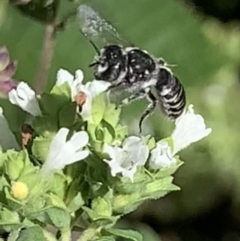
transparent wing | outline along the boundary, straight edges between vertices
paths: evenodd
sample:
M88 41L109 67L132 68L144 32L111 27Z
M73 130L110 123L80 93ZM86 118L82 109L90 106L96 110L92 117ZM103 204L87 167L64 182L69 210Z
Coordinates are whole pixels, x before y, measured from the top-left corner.
M113 25L105 19L95 10L91 7L85 4L81 4L78 8L78 12L79 26L80 30L87 39L95 43L100 43L98 44L104 45L107 43L121 43L121 44L130 46L131 44L127 41L121 36Z
M140 84L132 85L130 85L126 83L125 83L121 85L112 89L111 90L109 95L111 102L115 103L117 105L121 104L123 101L136 94L142 89Z

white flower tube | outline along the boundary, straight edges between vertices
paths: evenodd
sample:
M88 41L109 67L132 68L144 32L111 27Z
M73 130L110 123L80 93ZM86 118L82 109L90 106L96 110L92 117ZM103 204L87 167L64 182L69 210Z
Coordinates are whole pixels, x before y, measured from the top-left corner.
M175 155L177 153L181 150L187 147L191 144L198 141L207 136L211 133L212 129L210 128L206 128L205 122L203 117L201 115L197 114L194 113L193 105L190 105L185 113L180 117L176 121L176 127L172 135L174 146L173 154Z
M132 182L133 181L133 177L136 171L138 166L142 166L146 163L149 153L148 147L147 146L139 137L131 136L126 139L123 144L123 147L121 148L117 146L111 146L107 144L105 144L104 148L104 152L109 154L109 155L111 159L110 161L104 160L109 166L110 167L112 176L116 176L117 172L122 174L122 176L130 178Z
M156 145L156 146L151 152L151 156L149 164L152 169L157 169L171 166L171 165L176 163L176 159L174 158L172 154L171 149L167 142L163 141L159 141Z
M50 174L63 169L65 166L84 159L89 155L89 151L87 150L80 150L85 146L86 146L89 140L89 138L88 134L84 131L77 132L72 136L70 140L67 141L67 136L69 132L69 129L65 128L61 128L51 142L49 152L45 162L42 167L41 172L43 174Z
M81 107L81 111L80 113L84 120L88 120L91 115L92 100L98 95L103 92L107 90L107 89L110 85L110 83L108 82L96 80L89 82L85 84L82 83L84 76L82 71L81 70L77 70L75 74L75 78L67 71L63 69L60 69L57 74L57 78L56 85L60 85L66 82L68 83L71 89L71 95L72 101L76 101L76 96L80 93L84 93L86 97L84 102Z
M36 95L33 89L30 88L28 84L24 82L20 82L16 88L11 90L8 94L9 100L12 104L16 105L23 109L25 111L29 113L33 116L37 116L41 115L41 111L37 100Z
M8 124L6 119L5 118L3 114L3 110L0 106L0 145L3 151L10 149L20 150L20 148L15 138L15 137L11 131Z
M181 117L178 118L175 123L176 127L172 135L173 145L173 151L166 141L161 141L157 142L156 147L151 151L151 155L149 164L152 169L157 169L170 166L176 163L176 159L174 157L179 151L185 148L191 144L200 140L210 134L212 130L211 128L206 128L204 120L202 116L198 114L194 114L193 105L190 105L187 111L184 112Z

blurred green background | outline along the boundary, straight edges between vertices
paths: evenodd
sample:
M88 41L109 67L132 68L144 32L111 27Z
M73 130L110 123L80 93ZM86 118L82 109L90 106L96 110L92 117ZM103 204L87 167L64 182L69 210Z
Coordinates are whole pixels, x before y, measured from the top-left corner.
M203 115L207 124L213 131L209 137L181 152L181 159L185 161L185 165L176 173L175 183L180 186L182 190L171 194L163 199L145 203L135 212L126 217L124 225L132 226L139 229L144 235L144 240L155 241L236 241L240 240L240 96L240 1L234 0L210 0L206 1L194 0L98 0L92 1L83 1L98 9L109 21L113 23L121 34L136 45L149 51L154 55L163 57L168 63L177 65L174 69L175 74L179 77L186 89L188 102L194 104L195 110ZM15 76L15 80L23 80L34 86L39 66L44 36L44 25L39 22L27 17L5 0L0 0L0 45L7 45L12 58L18 60L18 69ZM55 40L54 55L46 88L48 91L56 80L56 73L59 68L65 68L73 73L79 68L85 72L85 81L92 80L92 74L87 65L92 61L94 53L92 48L79 32L76 21L70 21L65 31L58 33ZM151 134L158 138L169 136L173 128L173 124L166 121L159 111L157 112L144 123L144 134ZM138 134L138 119L147 103L143 100L132 104L123 110L123 122L129 126L131 133ZM12 109L6 100L0 100L0 105L4 107L12 128L17 131L24 119L18 116L18 108ZM79 2L61 0L58 18L59 20L70 11L76 8Z

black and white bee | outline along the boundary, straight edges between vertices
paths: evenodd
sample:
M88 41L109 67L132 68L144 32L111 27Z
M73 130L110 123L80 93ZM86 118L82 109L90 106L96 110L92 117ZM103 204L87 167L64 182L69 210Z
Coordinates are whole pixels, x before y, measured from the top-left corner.
M121 105L124 105L138 99L145 98L150 102L140 118L139 125L140 132L142 132L142 124L145 118L146 118L153 113L158 103L160 104L163 113L171 120L177 119L184 111L186 104L185 90L178 78L173 74L166 62L162 59L155 58L146 51L136 47L123 46L127 44L120 36L114 27L106 20L100 16L100 14L88 5L83 4L78 7L78 15L80 22L80 29L82 33L92 45L97 53L92 64L89 65L93 68L94 79L107 81L111 83L109 90L115 89L120 86L130 93L129 97L123 100ZM99 38L104 39L104 45L100 50L93 41ZM105 39L101 36L105 33L115 38L114 44L110 44L108 39ZM115 43L117 42L121 42L121 44Z

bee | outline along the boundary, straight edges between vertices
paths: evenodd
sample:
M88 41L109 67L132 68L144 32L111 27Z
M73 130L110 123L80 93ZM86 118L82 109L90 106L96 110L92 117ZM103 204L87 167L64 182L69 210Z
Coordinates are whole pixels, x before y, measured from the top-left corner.
M142 114L139 121L139 131L142 132L142 125L144 120L153 113L157 105L159 104L163 113L171 120L175 120L183 114L186 104L186 97L184 88L178 78L174 75L169 66L162 58L156 58L146 51L132 45L124 40L110 22L100 16L100 14L88 5L83 4L78 7L78 14L80 25L80 30L94 48L96 52L93 63L92 62L89 66L93 68L93 74L96 80L102 80L110 82L111 84L108 90L118 89L120 87L131 94L128 97L121 101L120 105L125 105L131 102L139 99L146 98L149 102L149 104ZM100 50L96 45L93 39L99 39L99 38L104 40L104 45ZM102 36L105 32L114 39L114 43Z

